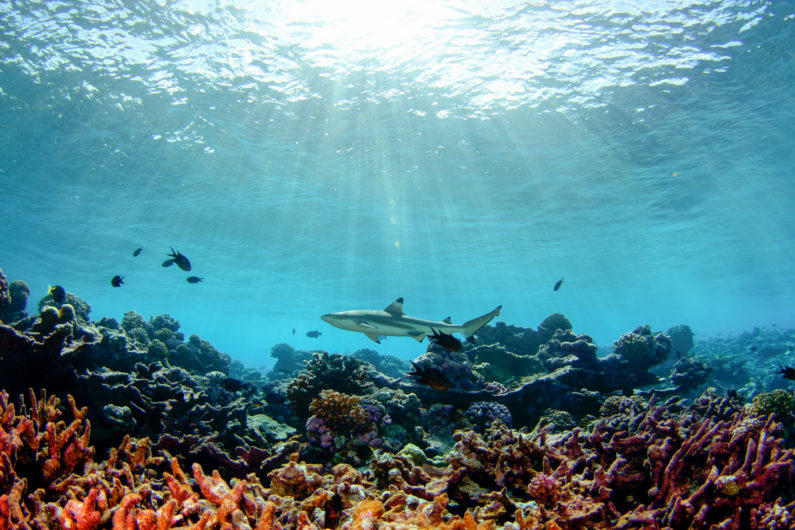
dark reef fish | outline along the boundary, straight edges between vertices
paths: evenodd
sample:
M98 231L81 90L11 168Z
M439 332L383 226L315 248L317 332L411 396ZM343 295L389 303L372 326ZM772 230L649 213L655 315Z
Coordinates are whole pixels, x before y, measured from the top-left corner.
M452 352L456 352L460 351L462 347L462 343L454 336L431 328L432 333L428 338L434 341L441 346Z
M143 247L138 247L138 248L134 250L133 255L135 257L139 256L142 252L143 251Z
M758 349L758 347L754 345L755 346L750 346L749 349L752 353L756 353Z
M66 296L66 292L64 288L59 285L55 285L50 288L49 293L52 299L55 303L60 304L64 303Z
M123 280L123 276L117 275L115 275L111 280L111 285L114 287L119 287L124 283Z
M176 263L179 268L185 271L191 271L191 266L190 262L186 256L170 247L171 251L168 255L172 258L161 263L163 267L168 267Z
M191 283L195 284L203 281L203 278L196 276L191 276L186 279L187 283Z
M784 378L792 380L795 380L795 368L789 367L780 366L780 370L776 373L781 374L782 374Z
M308 337L313 338L317 338L323 333L321 332L316 330L312 330L306 333L307 338Z
M561 278L554 284L553 291L558 291L564 282L564 280L565 279Z
M406 374L417 378L416 382L426 385L437 390L446 390L451 387L451 383L447 376L439 370L434 368L430 368L411 362L415 370Z
M235 378L231 377L226 377L220 381L220 385L226 390L230 392L235 392L252 387L251 383L241 381Z

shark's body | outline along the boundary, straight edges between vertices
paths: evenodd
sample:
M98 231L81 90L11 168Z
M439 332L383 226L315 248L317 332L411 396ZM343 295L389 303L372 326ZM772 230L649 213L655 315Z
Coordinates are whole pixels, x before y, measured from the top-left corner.
M457 332L470 339L474 333L500 313L501 305L490 312L460 325L453 324L449 317L443 321L431 321L405 315L403 311L403 298L401 297L382 310L353 310L327 314L320 316L323 320L338 328L362 333L375 342L380 343L379 336L409 336L420 342L428 335L433 335L439 332L451 334Z

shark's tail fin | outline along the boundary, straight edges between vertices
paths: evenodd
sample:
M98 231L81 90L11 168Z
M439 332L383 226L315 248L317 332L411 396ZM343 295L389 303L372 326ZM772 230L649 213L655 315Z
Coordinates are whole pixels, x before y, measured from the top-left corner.
M471 320L465 323L461 326L463 328L462 333L466 338L472 342L471 338L475 333L500 313L501 306L498 307L486 314Z

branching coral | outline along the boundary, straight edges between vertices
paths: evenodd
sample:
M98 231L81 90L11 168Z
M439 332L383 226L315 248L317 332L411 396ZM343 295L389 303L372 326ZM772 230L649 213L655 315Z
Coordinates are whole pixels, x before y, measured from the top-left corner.
M94 529L111 524L116 528L165 529L176 527L211 528L437 528L446 529L511 528L609 528L708 527L787 528L795 518L795 503L778 497L786 492L793 469L793 450L782 447L781 430L771 417L736 411L730 421L702 415L693 409L679 413L654 404L647 409L626 409L639 418L626 420L627 431L614 428L623 422L602 423L590 433L578 431L556 437L530 436L503 427L490 429L484 438L471 431L458 432L449 468L436 468L379 450L364 474L347 464L338 464L329 471L323 465L301 462L297 453L268 474L269 484L262 484L253 473L242 480L225 480L218 471L207 474L198 463L191 466L192 480L183 472L176 458L153 456L150 441L128 438L102 463L93 462L87 441L86 411L69 402L78 427L71 434L55 398L30 399L19 415L3 393L0 412L3 494L0 498L0 529L61 528ZM702 408L721 414L724 406ZM48 474L53 457L61 463ZM348 396L347 405L363 406ZM30 495L35 481L40 487ZM82 472L68 474L69 467Z

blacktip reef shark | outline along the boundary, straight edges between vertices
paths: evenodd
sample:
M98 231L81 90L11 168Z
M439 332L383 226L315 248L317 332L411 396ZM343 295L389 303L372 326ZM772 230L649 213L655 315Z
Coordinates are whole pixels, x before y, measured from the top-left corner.
M403 311L403 298L401 297L382 310L353 310L321 315L321 319L338 328L362 333L375 342L380 344L379 336L404 336L411 337L420 342L427 336L443 332L450 334L456 332L460 333L470 341L474 342L472 335L500 313L501 305L488 313L459 325L453 324L449 316L443 321L431 321L405 315Z

